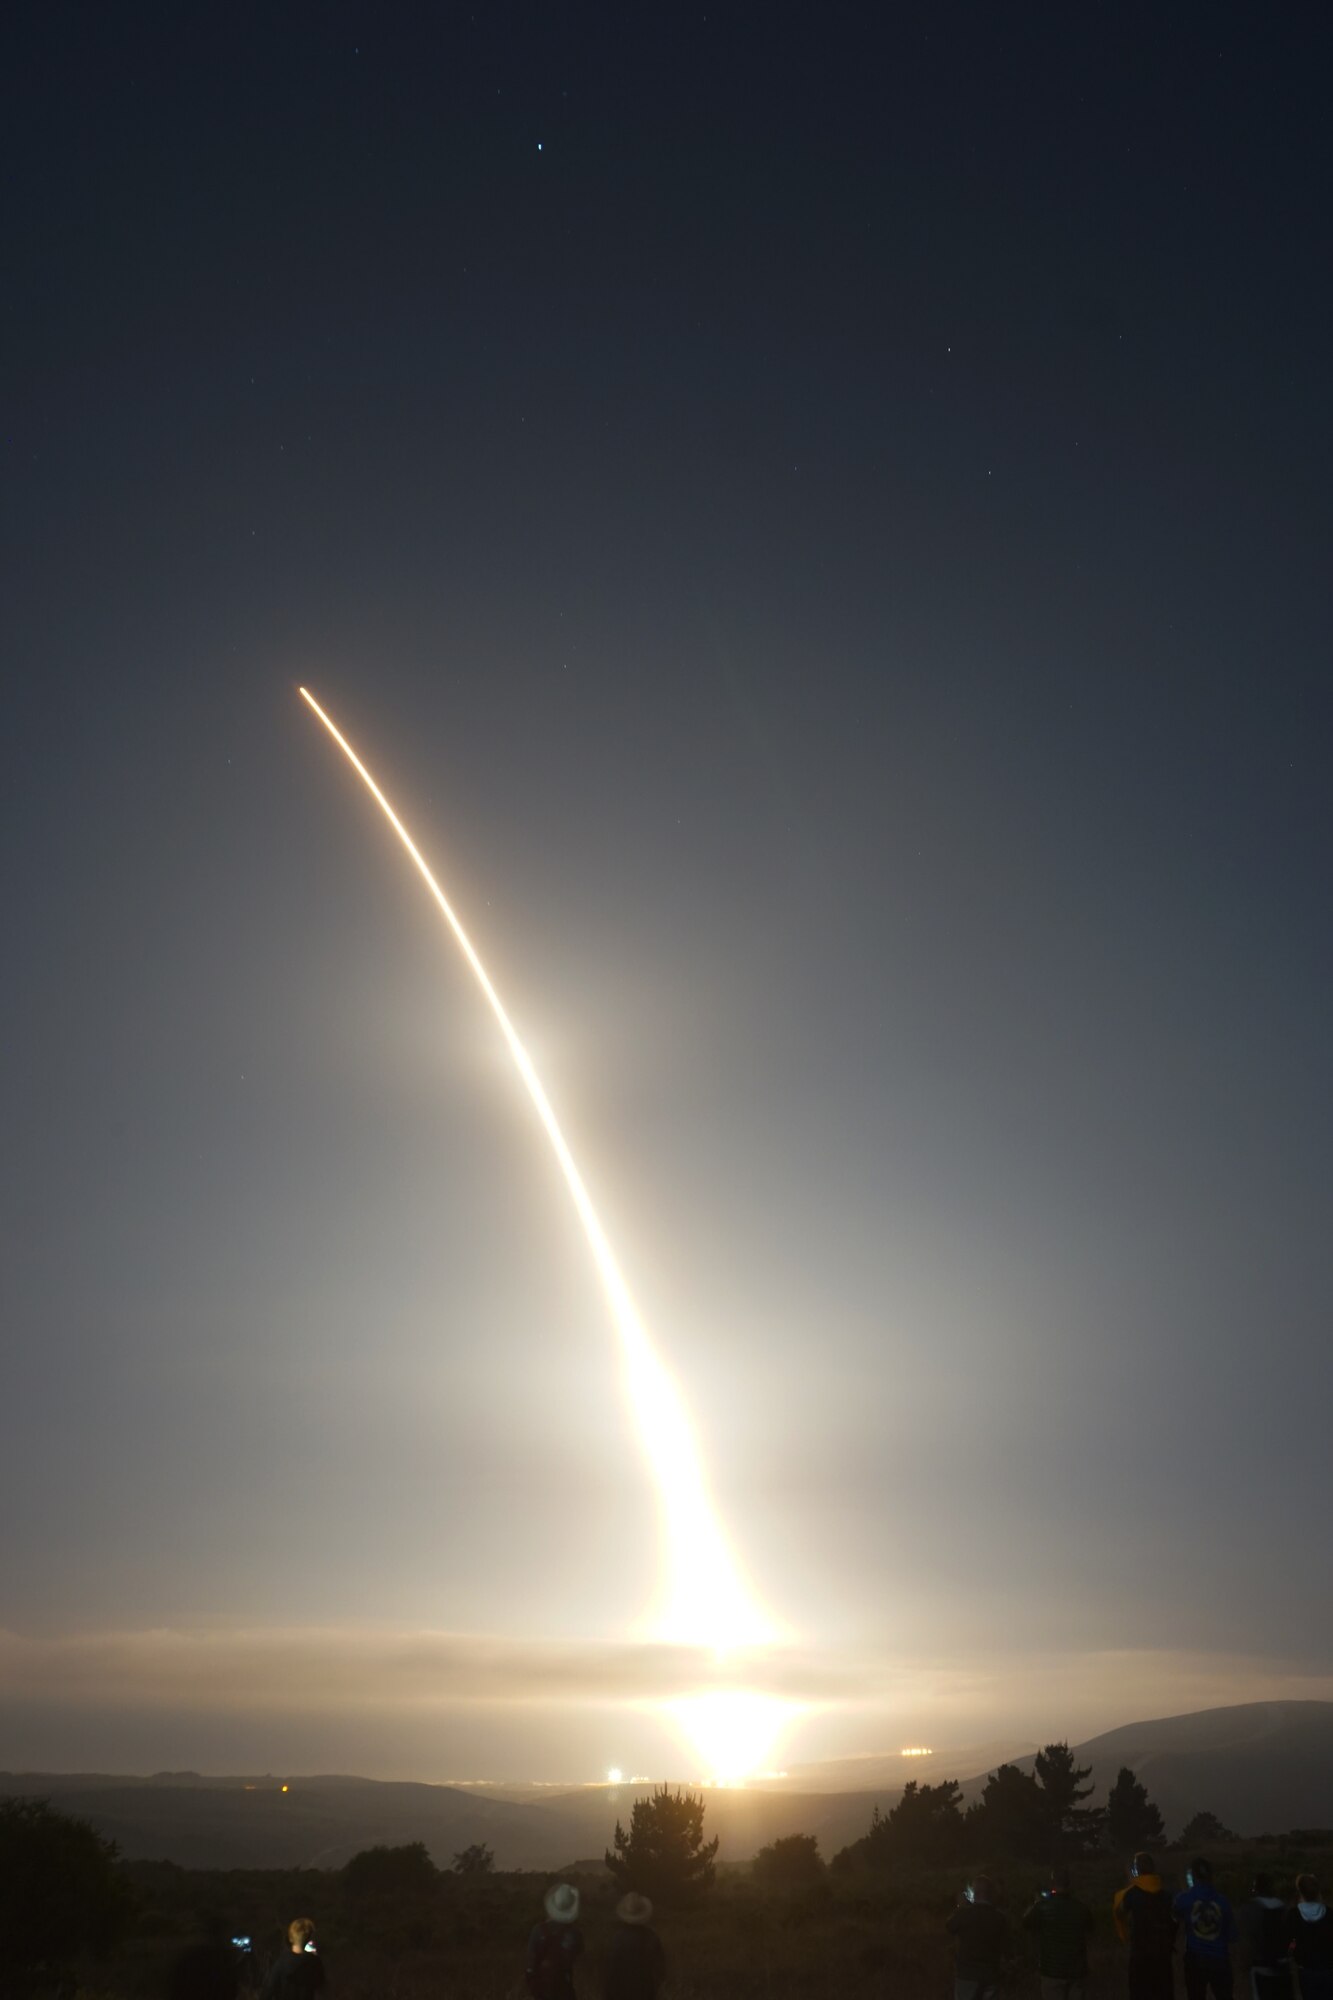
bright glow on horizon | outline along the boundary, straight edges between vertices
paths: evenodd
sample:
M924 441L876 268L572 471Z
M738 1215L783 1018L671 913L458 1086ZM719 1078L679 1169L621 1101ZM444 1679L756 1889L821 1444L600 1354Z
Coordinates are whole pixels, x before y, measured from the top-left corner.
M746 1779L763 1775L770 1767L772 1751L784 1726L799 1712L798 1705L742 1689L723 1689L683 1698L670 1707L691 1747L706 1760L700 1776L705 1784L725 1786L743 1784Z
M927 1757L934 1754L932 1748L921 1746L903 1747L900 1753L903 1758L912 1758Z
M772 1643L780 1634L746 1587L712 1507L697 1442L679 1390L643 1326L582 1179L535 1070L467 934L404 825L364 763L308 690L298 690L366 785L422 877L484 993L558 1161L593 1256L619 1338L628 1393L640 1441L657 1492L664 1527L669 1577L656 1613L657 1636L668 1643L704 1645L720 1655L736 1647Z
M621 1769L617 1767L612 1767L607 1772L607 1782L613 1786L617 1786L623 1783L623 1773Z

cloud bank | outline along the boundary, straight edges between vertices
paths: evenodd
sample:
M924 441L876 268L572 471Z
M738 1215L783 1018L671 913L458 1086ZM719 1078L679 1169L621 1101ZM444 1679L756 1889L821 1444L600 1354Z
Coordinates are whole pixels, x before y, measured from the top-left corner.
M386 1628L308 1626L279 1629L198 1626L45 1636L0 1631L0 1679L5 1713L33 1705L76 1713L155 1709L176 1714L361 1717L393 1711L428 1718L507 1709L556 1717L573 1709L655 1709L718 1686L741 1687L779 1699L802 1711L811 1754L841 1753L921 1736L945 1744L998 1728L1077 1739L1123 1722L1244 1700L1333 1697L1333 1677L1297 1662L1145 1651L1022 1654L999 1651L964 1660L924 1656L871 1657L790 1647L738 1652L721 1661L703 1649L632 1643L524 1641L505 1636Z

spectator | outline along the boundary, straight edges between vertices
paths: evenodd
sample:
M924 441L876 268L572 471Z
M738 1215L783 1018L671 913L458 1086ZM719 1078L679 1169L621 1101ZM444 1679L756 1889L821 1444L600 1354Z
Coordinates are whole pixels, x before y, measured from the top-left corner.
M603 1988L604 2000L655 2000L665 1976L665 1959L660 1939L651 1927L652 1903L644 1896L630 1891L616 1907L616 1924L608 1950Z
M968 1884L945 1928L957 1941L955 1976L955 2000L993 2000L998 1990L1004 1957L1009 1944L1009 1928L1005 1917L993 1906L991 1882L985 1875L978 1875Z
M1301 2000L1333 2000L1333 1922L1322 1899L1316 1877L1304 1872L1296 1880L1297 1904L1287 1915L1287 1950L1297 1969Z
M1285 1959L1286 1945L1285 1927L1287 1913L1283 1902L1274 1892L1274 1882L1271 1874L1260 1872L1254 1876L1251 1897L1237 1909L1237 1930L1242 1955L1249 1974L1252 2000L1286 2000L1290 1993L1290 1977Z
M1205 1994L1211 1994L1213 2000L1232 2000L1233 1984L1230 1951L1237 1930L1229 1898L1214 1884L1211 1864L1203 1857L1196 1857L1187 1871L1187 1887L1175 1898L1173 1909L1184 1935L1184 1978L1187 2000L1205 2000Z
M1023 1928L1036 1933L1038 1965L1042 2000L1085 2000L1088 1965L1087 1944L1093 1921L1091 1911L1071 1894L1068 1868L1058 1867L1051 1871L1048 1888L1036 1898L1021 1920Z
M296 1918L288 1926L288 1948L280 1953L266 1976L262 1990L262 2000L304 2000L325 1990L327 1984L324 1966L315 1946L313 1922L308 1918Z
M1118 1936L1128 1946L1127 1985L1129 2000L1173 2000L1173 1961L1176 1926L1175 1916L1151 1854L1141 1851L1133 1858L1129 1883L1116 1894L1112 1910Z
M577 1924L580 1906L579 1890L571 1884L557 1884L545 1896L546 1920L535 1926L529 1937L525 1973L528 1989L534 2000L574 2000L573 1966L583 1950L583 1938Z
M245 1949L233 1943L230 1931L221 1915L210 1911L200 1919L198 1937L178 1957L169 1975L167 2000L236 2000L245 1958Z

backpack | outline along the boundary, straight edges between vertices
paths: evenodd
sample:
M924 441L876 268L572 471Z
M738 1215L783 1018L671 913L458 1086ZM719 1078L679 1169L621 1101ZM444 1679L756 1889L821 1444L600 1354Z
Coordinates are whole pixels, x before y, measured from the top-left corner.
M1137 1958L1169 1958L1174 1950L1176 1921L1170 1898L1165 1890L1150 1891L1136 1885L1123 1897L1122 1908L1128 1929L1130 1954Z
M1255 1963L1261 1970L1279 1967L1285 1955L1287 1940L1287 1920L1289 1913L1284 1906L1273 1908L1261 1907L1258 1913L1256 1942L1257 1952Z
M559 1996L571 1991L572 1967L578 1951L575 1941L577 1934L569 1925L551 1920L540 1925L530 1978L532 1993L542 1996Z

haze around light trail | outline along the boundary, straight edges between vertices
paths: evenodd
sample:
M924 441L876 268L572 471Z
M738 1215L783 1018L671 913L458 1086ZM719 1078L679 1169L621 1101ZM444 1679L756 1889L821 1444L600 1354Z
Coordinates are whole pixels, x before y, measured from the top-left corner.
M298 691L371 793L434 899L489 1004L556 1157L594 1259L619 1341L627 1392L639 1440L655 1487L663 1525L667 1575L654 1619L656 1636L668 1642L706 1647L721 1657L734 1649L773 1644L781 1636L744 1581L712 1504L696 1436L678 1387L646 1331L540 1079L472 943L421 852L371 772L313 695L303 685ZM734 1731L743 1703L766 1711L775 1734L781 1706L738 1690L729 1690L722 1711ZM713 1709L708 1730L690 1729L702 1749L704 1735L715 1736L721 1716Z

